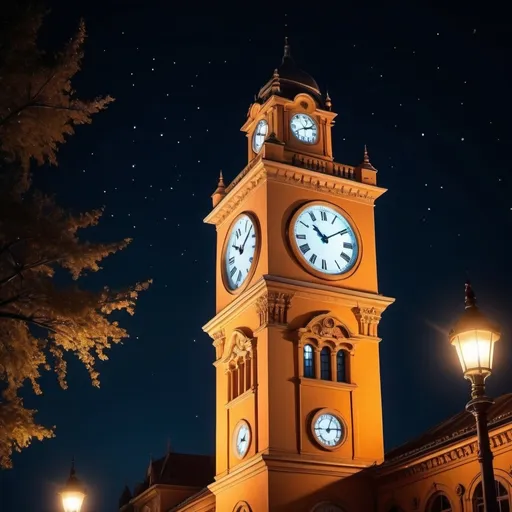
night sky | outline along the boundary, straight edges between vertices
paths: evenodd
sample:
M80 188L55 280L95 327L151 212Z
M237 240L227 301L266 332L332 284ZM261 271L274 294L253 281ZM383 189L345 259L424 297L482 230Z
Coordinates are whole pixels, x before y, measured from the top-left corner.
M304 10L279 8L276 3L254 4L234 10L171 9L172 2L104 0L101 4L88 2L55 3L44 33L49 41L63 41L73 33L82 15L89 27L83 69L74 83L82 98L111 93L117 101L78 131L59 152L60 167L38 170L37 183L56 194L61 204L81 211L107 205L103 220L90 237L107 241L134 237L132 246L105 261L103 271L84 280L92 286L107 284L119 287L152 277L155 285L141 296L134 318L122 318L132 337L110 352L111 360L100 365L101 389L91 388L86 370L78 362L70 363L69 390L61 391L53 375L43 378L44 396L26 398L27 405L38 409L41 423L57 426L57 438L36 444L14 457L14 470L0 472L0 510L56 512L55 494L64 481L74 454L78 473L89 489L84 512L112 512L123 487L142 480L150 458L164 455L168 442L175 452L214 453L214 354L210 339L201 328L214 314L215 228L201 222L211 208L211 198L221 168L228 183L247 163L247 143L240 130L253 97L282 60L284 35L289 36L292 56L330 95L338 115L333 133L335 161L355 165L362 161L364 143L378 172L378 184L390 190L376 203L376 218L380 292L397 299L381 319L381 366L386 448L397 446L464 407L469 395L456 355L447 339L447 331L463 310L464 280L470 276L481 308L503 327L503 338L496 350L495 372L488 382L491 396L512 391L510 322L512 278L510 270L512 211L510 69L509 35L504 13L480 9L427 10L417 7L389 9L330 8L328 3Z

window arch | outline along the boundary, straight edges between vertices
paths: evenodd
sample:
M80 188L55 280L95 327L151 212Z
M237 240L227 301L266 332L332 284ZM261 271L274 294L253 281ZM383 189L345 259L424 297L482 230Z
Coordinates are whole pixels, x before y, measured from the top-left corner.
M320 353L320 378L323 380L331 380L331 350L327 347L323 347Z
M452 508L450 502L445 494L439 493L434 496L430 501L429 505L427 508L427 512L452 512Z
M314 378L315 374L314 367L314 354L313 347L309 344L304 345L304 376L308 378Z
M510 512L510 499L509 494L507 490L503 484L497 480L495 480L496 495L498 504L498 512ZM485 512L483 497L483 491L482 482L479 482L476 487L473 496L473 512Z
M346 358L347 354L344 349L339 349L336 355L336 378L337 382L348 382L347 371L347 364Z

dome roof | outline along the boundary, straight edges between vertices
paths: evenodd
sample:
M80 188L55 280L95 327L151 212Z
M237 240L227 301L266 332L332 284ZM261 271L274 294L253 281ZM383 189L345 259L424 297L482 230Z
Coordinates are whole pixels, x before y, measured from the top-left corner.
M273 76L260 90L257 97L261 102L265 101L273 94L288 98L293 100L298 93L306 93L312 96L318 104L322 105L323 101L319 86L312 76L298 67L295 62L290 53L290 47L286 38L284 49L284 53L281 64L274 72ZM277 79L279 84L279 90L275 87ZM274 83L274 91L272 86Z

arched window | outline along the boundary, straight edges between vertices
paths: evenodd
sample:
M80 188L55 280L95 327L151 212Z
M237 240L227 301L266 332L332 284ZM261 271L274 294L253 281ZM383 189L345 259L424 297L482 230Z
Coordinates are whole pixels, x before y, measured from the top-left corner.
M313 349L311 345L308 344L304 346L304 376L310 378L314 378L314 354Z
M348 382L347 376L346 359L346 351L342 349L337 352L336 359L336 368L337 372L336 374L338 382Z
M321 351L320 355L321 371L321 380L331 380L331 351L328 347L324 347Z
M446 495L442 494L437 494L431 501L428 508L427 507L428 512L452 512L452 508L450 503Z
M500 481L495 480L496 495L498 504L498 512L510 512L510 500L509 495L504 485ZM483 490L481 482L476 485L475 491L473 495L473 512L485 512L483 497Z

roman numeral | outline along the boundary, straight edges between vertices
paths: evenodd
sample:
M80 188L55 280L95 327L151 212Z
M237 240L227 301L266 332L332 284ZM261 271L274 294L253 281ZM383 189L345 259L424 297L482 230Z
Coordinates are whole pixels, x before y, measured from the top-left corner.
M251 238L255 238L256 236L256 235L254 232L251 236Z
M237 267L236 266L234 267L230 270L230 276L232 279L235 274L237 270Z
M242 234L240 229L238 228L236 231L236 238L238 239Z
M303 221L299 221L301 224L308 228L309 228L309 225L305 224Z
M233 265L235 261L235 257L230 257L228 261L230 265Z
M342 252L340 255L340 257L342 257L348 264L350 261L350 255L349 257L346 253Z
M304 244L299 247L303 254L306 254L310 249L309 245L307 243L305 244Z
M337 261L336 259L335 262L339 270L341 270L341 268L338 262Z
M327 221L327 217L326 212L322 211L321 212L321 220L323 221Z
M246 219L245 224L245 232L247 232L248 224L248 219Z
M253 261L253 257L250 257L249 260L250 263L254 262Z
M306 235L302 234L297 234L296 237L298 239L306 239Z
M344 242L343 245L344 248L349 249L353 249L353 244L349 242Z
M327 270L327 266L326 261L325 259L322 259L322 268L323 270Z
M310 263L314 264L317 258L317 256L318 255L314 254L310 257L310 260L309 258Z
M307 212L309 213L310 217L313 222L316 221L316 218L313 212L311 211Z
M338 217L336 216L335 215L331 223L331 224L335 224L334 223Z
M238 273L237 279L237 283L241 281L242 277L242 273L240 270Z

